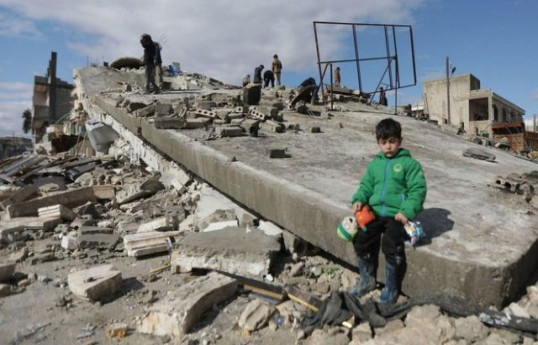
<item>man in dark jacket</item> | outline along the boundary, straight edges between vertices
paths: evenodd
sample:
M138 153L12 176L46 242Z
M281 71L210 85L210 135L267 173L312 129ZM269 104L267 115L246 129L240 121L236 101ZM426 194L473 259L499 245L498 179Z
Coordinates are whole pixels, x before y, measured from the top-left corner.
M264 65L259 65L259 66L255 68L253 80L253 83L257 84L261 84L262 82L262 77L261 73L264 68Z
M157 93L160 91L159 88L155 82L155 67L157 63L157 50L156 45L149 34L143 34L140 39L140 43L144 49L144 53L143 62L145 66L146 87L145 91L149 93L151 89L150 90L150 85L153 86L153 92ZM159 56L160 58L160 51Z
M266 70L263 75L264 83L264 87L268 87L269 85L269 83L271 83L271 87L274 87L275 78L273 72L270 70Z

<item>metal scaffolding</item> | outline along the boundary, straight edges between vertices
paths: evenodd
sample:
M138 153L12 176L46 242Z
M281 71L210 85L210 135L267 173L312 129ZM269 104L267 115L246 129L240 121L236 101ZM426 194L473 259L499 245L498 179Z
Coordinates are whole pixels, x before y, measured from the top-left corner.
M353 63L355 66L359 92L368 96L368 104L370 104L377 93L386 76L388 76L388 81L385 91L395 90L395 105L397 105L397 90L399 89L416 85L416 70L412 27L408 25L378 24L350 23L313 21L316 46L317 60L319 73L321 94L324 95L324 79L327 71L329 68L331 92L333 83L333 64L338 63ZM353 48L354 56L347 58L335 60L328 59L324 60L321 59L321 51L318 32L321 27L326 25L350 27L353 41ZM362 49L359 40L360 33L368 28L378 28L383 31L385 52L381 55L375 56L361 57L361 54L370 53ZM368 61L378 61L376 60L385 61L385 67L374 89L365 90L361 72L362 64ZM405 43L407 40L410 45L409 53L412 64L412 82L402 85L400 76L401 68L399 61L398 50L398 42ZM398 35L397 31L404 31L404 35Z

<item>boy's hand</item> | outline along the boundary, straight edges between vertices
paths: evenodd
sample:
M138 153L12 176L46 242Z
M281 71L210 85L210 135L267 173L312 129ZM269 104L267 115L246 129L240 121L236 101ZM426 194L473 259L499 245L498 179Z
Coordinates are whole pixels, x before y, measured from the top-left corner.
M362 204L359 202L357 202L352 205L353 213L355 213L359 211L362 208Z
M403 214L400 212L398 212L395 216L394 218L395 220L400 222L405 225L406 224L409 222L408 218Z

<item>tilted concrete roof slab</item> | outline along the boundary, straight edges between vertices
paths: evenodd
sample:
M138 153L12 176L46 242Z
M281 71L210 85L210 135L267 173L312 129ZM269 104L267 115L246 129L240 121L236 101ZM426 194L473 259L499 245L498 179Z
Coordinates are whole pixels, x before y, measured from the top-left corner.
M99 92L129 77L125 74L97 68L78 69L77 83L80 93L86 101L91 100L108 114L172 159L180 163L230 197L279 225L350 264L356 265L356 258L351 244L342 241L336 235L336 228L340 220L351 213L349 202L368 163L378 151L374 133L376 122L390 115L365 111L364 105L348 103L345 107L357 107L357 112L332 112L332 119L286 114L285 121L298 123L304 131L277 134L262 132L263 136L203 141L202 130L158 130L145 119L134 118L123 109L115 106L120 93ZM501 306L512 300L534 272L537 262L538 248L537 244L538 218L520 196L502 193L489 185L499 176L536 170L536 164L497 150L484 148L498 157L494 163L463 157L462 152L476 145L451 134L440 132L437 127L411 118L394 116L403 126L404 145L422 164L428 184L428 193L424 211L419 217L431 239L430 243L407 250L408 268L403 287L407 295L430 295L444 293L464 298L477 304ZM290 159L268 159L265 148L276 143L287 146ZM180 99L180 92L153 96L163 100ZM320 126L323 133L310 133L306 130L313 126ZM150 96L134 94L121 96L135 100Z

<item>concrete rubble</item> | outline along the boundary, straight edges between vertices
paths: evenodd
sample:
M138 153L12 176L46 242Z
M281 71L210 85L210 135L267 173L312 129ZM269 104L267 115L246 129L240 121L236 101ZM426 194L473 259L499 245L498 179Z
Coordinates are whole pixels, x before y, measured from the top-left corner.
M212 273L204 277L201 277L193 281L182 286L182 289L178 291L171 291L166 295L164 299L154 304L143 318L138 328L138 332L162 336L166 335L177 337L181 337L186 334L196 321L207 309L228 299L234 295L237 288L237 282L233 279L216 273Z
M230 227L217 231L187 234L177 245L178 249L173 253L171 263L173 272L189 272L196 268L204 268L242 275L261 278L268 273L274 256L281 248L280 244L277 239L265 235L259 231L244 232L246 230L236 227Z
M328 152L343 170L353 170L342 150L358 152L360 146L343 141L370 132L379 111L353 99L354 95L337 95L336 111L298 101L296 111L287 110L291 89L264 89L252 84L240 90L199 74L185 73L169 81L171 90L159 95L143 95L138 84L143 72L88 68L77 76L77 115L92 119L93 144L80 142L69 153L31 154L0 162L0 254L8 261L0 265L0 302L13 316L0 321L0 343L65 339L64 343L83 341L151 344L160 343L238 344L246 341L262 344L416 344L417 338L432 344L495 343L538 344L536 335L486 326L479 315L462 318L447 315L434 305L421 306L377 329L364 322L345 327L324 326L306 337L300 322L313 312L311 303L327 298L332 292L346 290L358 280L351 247L337 239L333 222L344 213L343 200L327 198L324 188L344 196L358 178L337 174L326 164L323 152ZM430 213L431 244L409 251L410 271L406 281L417 281L432 289L423 278L429 274L450 293L489 303L510 316L538 320L538 286L525 278L536 268L533 250L525 252L523 242L530 244L534 229L529 220L538 208L534 195L538 181L526 162L513 161L505 152L485 147L468 151L470 143L451 142L450 156L456 166L465 160L467 169L492 169L478 177L471 175L473 190L480 196L489 195L500 203L487 213L477 204L472 214L462 217L462 209L471 209L465 200L459 207L443 206L440 196L448 196L443 187L432 187ZM514 278L495 260L492 270L481 264L489 258L471 237L476 236L490 246L490 236L501 245L502 253L526 252L520 267L515 253L505 262L523 274ZM426 155L427 174L433 184L440 180L448 189L469 190L459 179L449 182L439 177L443 171L435 160ZM521 239L500 237L494 225L507 230L517 217ZM420 126L427 141L438 142L438 133L402 118L405 127ZM459 232L461 228L474 227L476 216L492 233ZM494 213L509 206L516 215L500 220ZM345 147L333 148L330 137L340 137ZM414 148L421 155L428 145L418 140ZM104 142L95 142L99 130L108 132ZM298 300L290 297L290 286L302 293ZM459 250L470 261L460 265ZM509 292L495 288L509 281ZM527 287L517 300L515 289ZM310 168L307 172L296 165L296 161ZM359 109L375 119L353 112ZM476 284L487 298L477 295ZM444 207L455 213L443 216ZM367 297L377 298L379 288ZM351 157L360 162L368 157ZM123 83L115 83L119 73Z
M78 297L91 301L97 301L110 298L121 289L122 277L121 272L111 265L101 265L84 270L73 272L68 275L68 284L71 291Z

